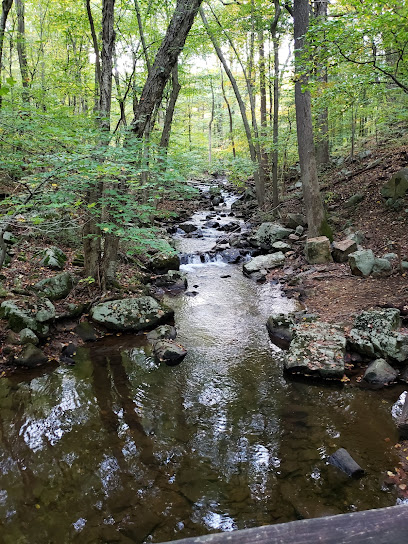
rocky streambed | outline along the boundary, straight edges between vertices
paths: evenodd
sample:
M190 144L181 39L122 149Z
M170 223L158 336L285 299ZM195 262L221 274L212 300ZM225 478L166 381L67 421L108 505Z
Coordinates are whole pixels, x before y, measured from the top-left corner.
M291 358L269 340L265 323L289 345L306 347L305 330L318 332L325 337L319 348L326 353L333 349L325 343L335 335L284 296L278 281L267 281L269 268L264 263L256 270L248 270L249 263L269 253L249 240L255 234L243 220L244 208L252 206L249 194L237 203L230 194L203 187L209 208L184 222L193 226L173 231L183 264L176 271L162 264L150 276L147 291L127 298L102 301L85 310L90 319L77 318L87 342L66 355L68 365L35 367L0 380L0 463L0 506L5 542L85 541L160 542L189 536L396 504L395 486L383 484L387 474L399 463L398 432L390 411L404 387L399 385L379 391L362 389L336 380L314 381L301 374L287 375L283 368ZM366 473L358 482L328 463L328 457L340 448L346 448ZM304 234L295 225L288 237L271 241L274 254L282 252L287 268L296 257L296 244ZM30 316L46 326L55 325L50 305L40 306L33 297ZM170 366L174 359L162 357L168 346L186 348L180 355L181 364ZM96 340L101 319L111 335ZM335 348L342 353L346 340L340 334ZM379 344L372 334L369 339L377 358ZM389 327L398 335L396 314ZM174 319L176 331L163 320ZM35 337L49 333L38 328ZM121 325L132 331L122 335Z

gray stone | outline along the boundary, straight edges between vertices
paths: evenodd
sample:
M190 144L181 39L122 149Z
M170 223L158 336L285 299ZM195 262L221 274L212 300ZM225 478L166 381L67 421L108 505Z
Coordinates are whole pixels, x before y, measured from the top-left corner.
M353 275L365 277L369 276L373 270L375 259L374 252L370 249L366 250L360 250L353 253L349 254L348 259L351 271Z
M169 339L167 340L174 340L178 334L174 326L168 325L160 325L160 326L151 331L147 335L147 340L153 344L159 340Z
M396 380L398 373L395 369L388 364L385 359L379 358L381 359L377 359L370 364L366 370L364 375L363 380L368 383L378 385L386 385Z
M348 261L348 256L357 250L357 244L354 240L346 239L339 242L333 242L332 247L332 255L335 262L343 263Z
M67 257L64 252L60 249L56 247L51 247L43 250L43 257L40 263L43 266L56 270L62 270L64 267L67 260Z
M281 252L276 252L276 253L254 257L249 261L243 265L243 270L244 274L249 276L254 273L258 272L264 269L269 270L281 266L285 261L285 255Z
M150 258L148 262L148 266L150 270L157 274L163 274L171 270L179 270L180 265L180 261L178 256L173 250L169 249L170 251L158 252Z
M400 320L399 309L392 309L372 310L363 312L356 318L355 323L348 336L348 344L350 349L366 356L383 358L388 357L399 362L403 362L408 360L408 335L397 331L400 325Z
M293 336L292 332L292 328L295 324L295 320L293 314L285 314L279 313L277 314L272 314L268 319L266 324L270 339L276 345L282 349L288 349Z
M28 328L25 328L19 332L21 344L30 344L37 345L39 344L39 340L38 338L32 330Z
M305 247L305 255L306 259L309 264L320 264L330 262L332 261L331 253L330 248L330 240L324 236L319 236L321 237L309 238L307 241Z
M381 193L384 198L390 198L394 200L404 197L408 189L408 168L404 168L392 176L392 177L381 189Z
M4 242L8 245L12 245L18 242L18 239L9 231L7 231L3 233L3 238Z
M55 318L55 309L52 303L47 299L42 299L38 301L34 301L28 297L22 297L22 298L4 301L0 307L0 317L7 319L10 328L16 332L20 332L23 328L28 328L42 337L47 335L49 330L47 323Z
M158 340L154 345L154 354L157 360L161 362L165 362L169 366L173 366L177 365L184 359L187 354L187 350L182 346L178 344L171 340Z
M390 261L384 258L375 258L372 274L375 277L382 277L390 275L392 271L392 267Z
M365 197L361 194L357 193L349 198L345 203L345 207L353 207L360 203L364 198Z
M126 331L136 331L148 329L173 316L173 310L161 304L151 297L145 295L144 297L123 299L106 302L98 304L91 309L90 315L93 320L111 330Z
M383 256L383 259L387 259L388 261L392 263L392 262L397 260L398 259L398 255L395 253L388 253Z
M354 328L365 331L376 332L387 332L394 331L400 328L401 324L400 313L397 308L386 308L384 309L368 310L360 313L355 319Z
M272 249L272 246L274 242L288 238L289 235L293 233L293 229L286 228L279 224L269 222L265 222L260 225L254 236L250 238L250 242L257 247L268 251Z
M181 290L186 289L188 285L187 278L186 274L178 270L170 270L165 274L159 275L153 278L153 282L156 286L160 287L175 288L180 288Z
M44 296L52 300L58 300L66 297L70 292L76 283L76 279L68 272L64 272L54 276L40 281L35 284L33 288Z
M293 326L292 330L293 334L293 338L288 351L285 355L284 362L284 366L287 371L300 373L306 375L312 375L324 378L339 379L343 377L344 373L344 360L346 341L343 329L339 326L323 322L315 322L313 323L300 323Z
M304 226L298 225L295 230L295 234L300 235L298 236L302 236L305 230Z
M198 228L198 226L192 223L181 223L183 224L179 224L179 228L184 231L184 232L189 233L196 231Z
M237 249L227 249L223 251L222 250L221 254L223 261L227 262L228 263L237 263L241 258L241 252Z
M17 365L31 368L47 362L47 357L39 348L32 344L27 344L20 356L15 359L15 362Z
M351 227L350 227L344 230L344 232L345 236L349 239L353 240L359 245L363 244L365 240L365 236L363 232L355 229Z
M291 229L295 229L299 226L306 227L307 223L306 216L302 214L298 213L288 213L285 218L285 226Z
M277 241L272 244L272 249L276 251L280 251L284 253L286 253L289 251L291 251L292 247L291 245L282 241Z
M82 321L75 327L74 332L85 342L91 342L96 340L98 335L97 334L95 329L92 325L92 324L87 321Z

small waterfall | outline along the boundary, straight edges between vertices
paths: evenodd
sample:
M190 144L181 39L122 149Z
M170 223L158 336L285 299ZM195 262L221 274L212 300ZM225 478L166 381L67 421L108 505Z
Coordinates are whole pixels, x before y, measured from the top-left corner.
M180 255L180 264L185 266L186 265L196 265L194 266L210 264L226 265L222 257L219 253L212 253L206 252L204 253L197 253L189 254L185 253Z

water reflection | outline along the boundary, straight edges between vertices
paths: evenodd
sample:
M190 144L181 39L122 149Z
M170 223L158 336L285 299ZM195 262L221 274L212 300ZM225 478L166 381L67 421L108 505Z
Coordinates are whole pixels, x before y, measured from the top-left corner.
M220 530L225 531L319 515L395 504L394 496L381 489L382 473L397 462L392 446L395 433L389 409L400 393L396 389L384 393L284 380L279 358L269 343L265 326L267 316L289 304L272 285L259 286L243 277L239 267L228 267L229 278L222 278L225 270L210 264L189 270L189 285L198 285L196 298L181 296L168 302L175 308L180 341L188 348L188 355L179 367L157 366L142 335L106 339L78 352L76 365L41 374L29 374L0 381L0 522L2 543L158 542ZM327 465L327 456L340 446L347 448L368 473L356 483Z

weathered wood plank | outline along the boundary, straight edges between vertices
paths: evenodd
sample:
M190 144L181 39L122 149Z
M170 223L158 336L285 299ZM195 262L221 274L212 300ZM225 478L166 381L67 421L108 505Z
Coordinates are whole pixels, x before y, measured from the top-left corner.
M408 542L408 505L400 505L391 507L326 517L303 520L224 533L219 533L184 539L176 541L176 544L244 544L254 543L259 544L403 544Z

